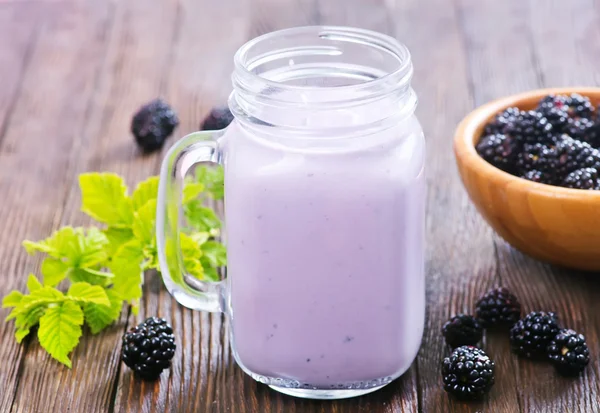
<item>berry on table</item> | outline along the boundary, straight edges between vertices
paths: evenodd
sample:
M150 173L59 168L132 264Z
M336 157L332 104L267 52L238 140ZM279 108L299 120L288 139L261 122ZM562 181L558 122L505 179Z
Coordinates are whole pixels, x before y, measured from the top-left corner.
M123 336L122 359L127 366L133 369L135 374L145 380L154 380L158 378L163 370L168 368L175 352L176 346L172 328L164 318L151 317L132 329Z
M483 338L483 329L479 322L472 315L458 314L452 318L443 325L442 332L448 345L453 348L464 345L475 345Z
M160 149L164 144L166 140L173 132L179 123L179 119L174 111L167 103L160 99L156 99L141 107L132 119L131 127L131 131L135 138L137 143L144 152L151 152Z
M442 377L445 391L459 399L469 400L482 398L489 392L494 383L495 378L494 376L495 364L482 349L471 346L461 346L454 350L450 356L445 358L442 363Z
M583 371L590 361L589 350L584 336L569 329L562 329L551 341L547 348L547 351L549 359L560 374L567 376L572 376L577 375Z
M227 106L220 106L212 109L210 113L205 117L200 126L200 130L220 130L225 128L233 121L234 117L233 115Z
M489 291L481 297L479 299L476 304L476 316L484 327L505 326L512 326L519 320L521 313L521 306L516 296L510 292L507 288L501 287Z
M598 171L593 168L582 168L569 173L561 185L568 188L581 189L598 189L599 185L598 178Z
M478 144L476 148L481 157L491 164L505 171L510 171L513 167L518 151L518 146L515 141L511 138L501 134L495 134L483 137Z
M515 354L528 358L545 358L547 347L552 339L555 337L559 330L558 322L556 314L552 312L541 312L531 312L513 326L510 331L510 338L511 348Z

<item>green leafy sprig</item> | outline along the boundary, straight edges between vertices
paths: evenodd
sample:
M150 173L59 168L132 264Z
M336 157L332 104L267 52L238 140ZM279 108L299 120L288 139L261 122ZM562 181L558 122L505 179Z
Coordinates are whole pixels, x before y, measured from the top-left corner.
M29 254L43 253L45 256L40 267L41 281L32 273L27 280L28 295L14 290L4 297L2 307L13 308L6 320L15 320L15 336L19 343L38 325L37 334L40 344L52 357L71 368L69 355L83 334L82 325L86 324L92 334L97 334L118 319L125 303L130 303L133 313L137 314L139 301L142 297L143 271L152 269L159 270L155 234L155 221L158 190L158 177L151 177L137 185L131 195L123 179L113 173L84 173L78 178L82 196L82 211L103 225L103 227L75 228L68 226L59 229L45 239L37 242L25 240L23 245ZM207 199L219 200L223 198L223 168L212 169L200 167L194 178L185 183L183 199L187 228L179 235L186 271L197 278L215 281L219 279L217 269L227 264L225 246L214 238L219 234L221 222L214 210L206 206ZM66 294L56 287L64 281L69 285Z

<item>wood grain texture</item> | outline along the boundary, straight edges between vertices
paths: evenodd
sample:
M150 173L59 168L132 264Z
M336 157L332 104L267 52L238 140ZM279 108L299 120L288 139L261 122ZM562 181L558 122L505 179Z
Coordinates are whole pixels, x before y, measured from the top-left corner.
M2 228L2 274L7 280L1 287L3 294L13 288L23 289L27 272L37 272L38 260L27 257L20 245L20 240L44 238L58 224L65 198L65 191L71 186L72 180L70 166L76 154L71 145L85 122L85 109L93 88L92 80L99 67L94 55L101 43L97 34L103 24L105 6L92 7L90 19L78 8L63 4L52 6L30 4L25 7L21 5L6 5L2 10L18 7L15 25L33 23L37 32L32 44L26 50L28 54L26 67L15 58L14 64L21 64L19 93L10 112L0 149L1 190L4 198L0 212L2 222L6 223ZM39 391L22 393L22 389L32 386L37 390L42 369L28 370L26 366L41 361L34 356L21 359L12 357L14 342L11 331L3 324L1 347L4 362L2 368L18 369L19 374L13 382L3 384L3 396L15 398L12 411L40 411L44 409L32 394L39 396ZM30 340L17 350L26 351L36 346L35 340ZM60 380L47 386L46 392L55 392ZM54 372L64 370L55 364L49 364ZM11 411L8 406L1 411ZM14 27L16 35L20 31Z
M14 150L10 141L2 145L5 140L8 127L11 122L31 57L32 51L35 46L37 37L36 25L39 20L39 16L27 18L23 16L22 7L14 5L0 9L0 76L5 82L0 91L0 160L11 157L10 152ZM0 394L0 411L10 411L19 378L19 370L26 347L17 345L13 340L13 327L3 322L0 326L0 353L5 361L0 367L0 386L3 390ZM5 274L0 290L3 294L13 288L22 288L24 280L16 274L24 270L19 247L13 240L14 235L22 236L32 230L31 223L22 222L6 225L0 231L0 239L5 247L0 250L0 273ZM0 191L8 196L12 184L7 177L10 173L10 169L6 168L0 162ZM12 210L13 204L9 199L0 210L0 216L4 223L14 219L17 211ZM28 185L36 185L33 181Z
M38 1L0 1L0 192L4 201L0 205L0 294L24 286L25 274L37 271L39 259L26 256L19 243L23 239L40 239L64 224L86 225L90 221L79 212L80 194L75 180L79 172L107 170L124 175L130 185L157 172L163 153L143 157L134 146L128 127L133 113L144 102L161 95L174 106L182 121L173 140L195 130L211 107L225 103L231 88L232 53L249 38L280 28L311 24L352 25L391 34L410 47L415 65L414 86L420 98L418 113L428 140L428 188L427 315L423 344L417 360L407 374L383 390L358 399L333 402L305 401L282 396L251 380L235 365L229 344L229 325L223 316L185 310L169 296L157 274L147 274L141 311L137 318L124 311L119 322L96 337L86 333L73 355L74 367L70 371L50 359L34 338L19 346L14 342L12 324L0 324L0 412L168 412L247 413L550 412L600 412L600 308L598 276L556 268L532 259L511 248L486 225L463 190L453 161L452 136L457 123L474 107L498 97L539 87L594 85L600 81L600 2L592 0L477 0L166 0L150 4L144 0ZM470 311L481 292L502 284L517 292L526 310L555 309L565 324L586 334L594 359L582 378L569 380L558 378L549 365L520 360L510 354L506 334L487 334L482 345L497 362L497 382L487 399L479 403L459 403L448 397L441 388L440 362L448 352L439 330L452 314ZM155 383L138 382L119 361L120 337L127 328L150 315L160 315L172 321L178 345L172 368Z
M423 412L502 411L504 399L510 397L510 381L498 383L486 402L466 404L451 400L441 388L441 361L449 352L440 333L443 323L454 314L472 312L473 303L480 294L497 283L495 255L490 229L482 221L466 198L456 174L452 152L452 136L454 127L472 106L465 49L460 33L458 15L450 3L444 0L414 1L395 2L394 20L396 24L396 37L407 44L413 57L415 69L414 87L419 97L418 117L423 125L428 146L427 269L427 313L425 333L418 359L418 372L419 406ZM495 352L486 341L485 347L493 356ZM499 368L504 369L504 363L500 362Z
M460 3L465 39L478 47L468 47L470 70L474 98L476 106L504 95L542 87L575 86L583 84L595 85L590 74L595 72L593 66L563 64L563 56L573 56L572 50L586 48L589 40L582 36L572 36L573 32L590 34L592 39L597 29L598 16L590 4L583 8L582 2L573 2L566 8L558 2L511 2L507 5L492 1L470 2L465 0ZM495 245L499 262L498 274L501 284L511 288L521 299L525 311L548 309L557 311L564 325L586 333L592 349L598 346L598 325L591 310L595 304L591 296L597 296L598 286L594 274L583 275L574 271L561 269L533 260L510 247L495 234ZM506 352L503 358L509 358L516 376L513 384L517 392L518 407L524 412L598 412L597 362L592 365L580 379L570 380L558 378L550 366L517 359ZM558 24L565 39L558 43L545 40ZM490 68L484 76L477 67ZM503 57L501 66L497 53ZM507 74L517 75L517 81ZM576 15L573 19L564 17L568 15Z

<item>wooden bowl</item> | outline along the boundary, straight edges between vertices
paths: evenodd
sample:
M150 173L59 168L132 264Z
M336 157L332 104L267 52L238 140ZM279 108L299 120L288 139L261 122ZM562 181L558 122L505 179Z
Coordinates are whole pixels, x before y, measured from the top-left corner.
M498 234L514 247L535 258L559 265L577 269L593 271L600 270L600 191L571 189L532 182L509 174L491 165L477 154L475 147L480 138L486 123L507 107L515 106L521 109L533 109L541 98L549 94L564 94L577 93L590 98L596 106L600 100L600 88L566 88L537 90L500 99L484 105L471 112L458 126L454 140L454 151L461 179L471 199L480 213Z

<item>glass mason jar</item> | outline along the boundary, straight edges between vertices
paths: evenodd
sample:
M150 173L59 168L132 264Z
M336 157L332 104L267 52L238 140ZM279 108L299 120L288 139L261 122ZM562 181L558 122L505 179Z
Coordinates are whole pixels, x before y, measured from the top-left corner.
M404 373L415 359L422 337L425 309L424 263L425 184L424 177L425 143L421 127L414 114L417 100L410 83L413 71L409 51L391 37L365 30L337 27L299 27L263 35L242 46L234 57L233 90L228 104L236 119L226 130L192 133L171 148L162 166L157 217L157 234L161 269L167 289L183 305L193 309L225 312L230 319L232 352L241 368L256 380L286 394L310 398L340 398L361 395L380 388ZM225 220L228 257L227 278L219 282L199 281L185 273L178 241L183 222L181 205L183 180L195 164L210 162L225 165Z

